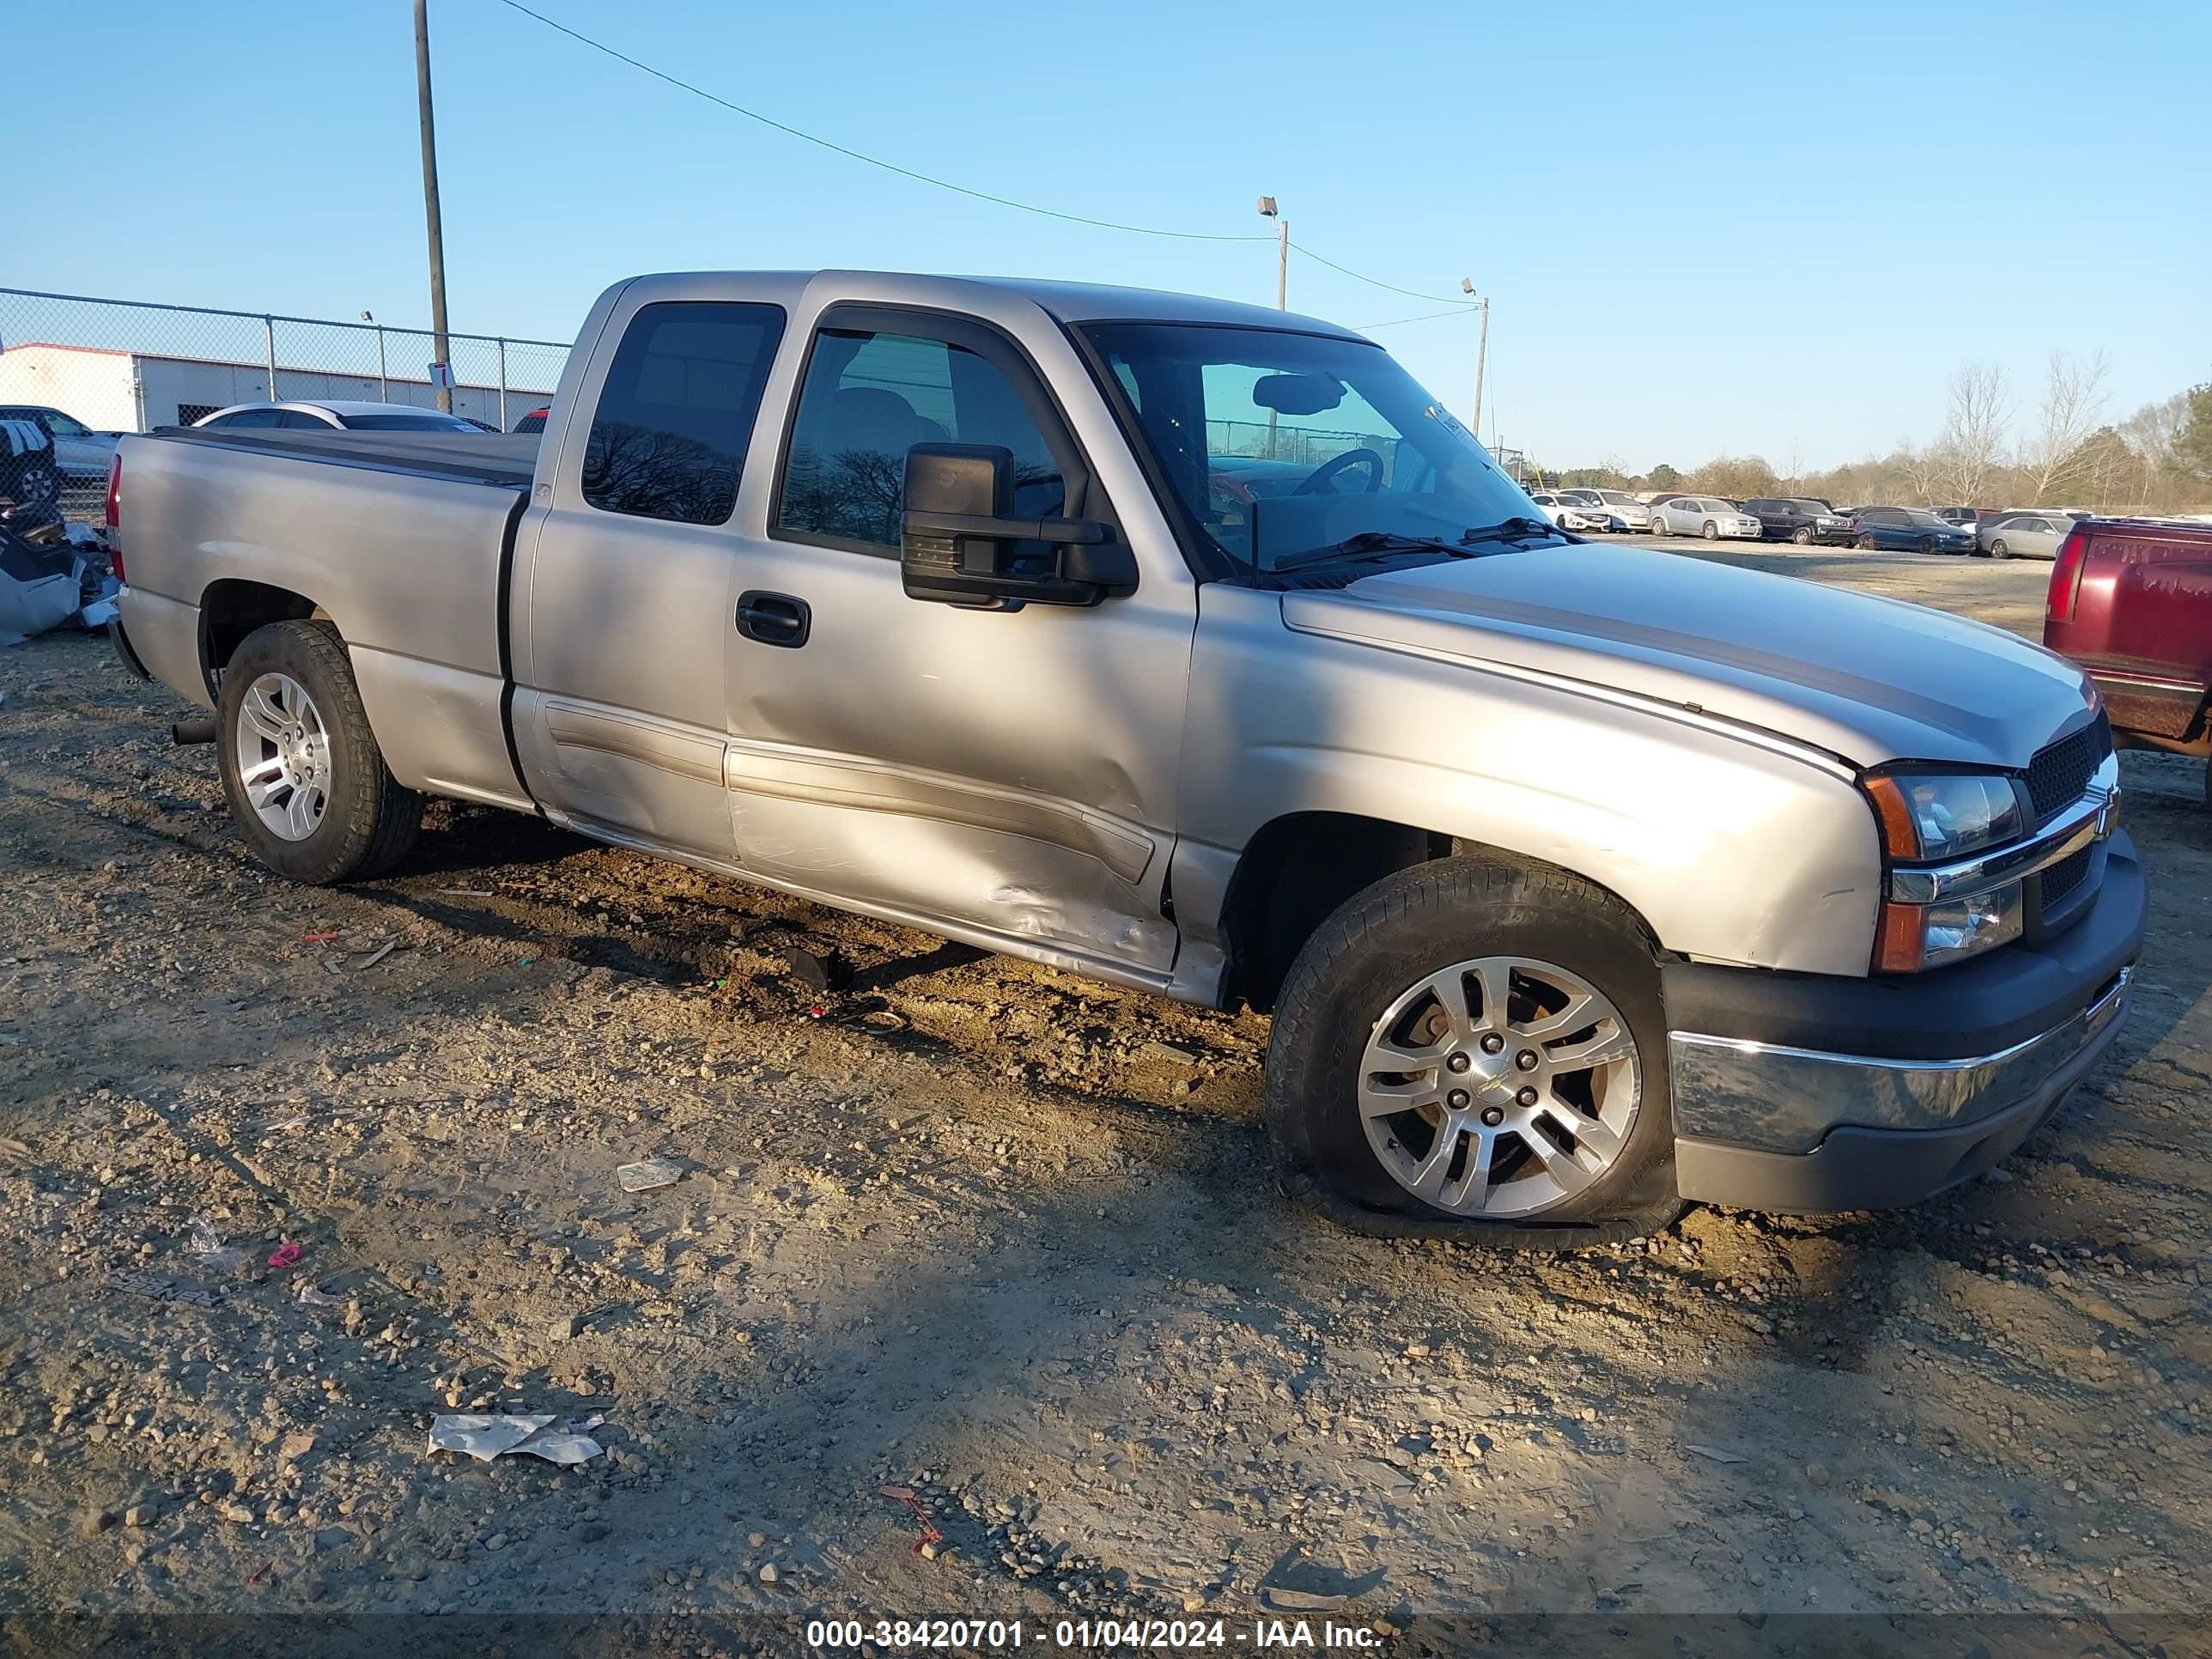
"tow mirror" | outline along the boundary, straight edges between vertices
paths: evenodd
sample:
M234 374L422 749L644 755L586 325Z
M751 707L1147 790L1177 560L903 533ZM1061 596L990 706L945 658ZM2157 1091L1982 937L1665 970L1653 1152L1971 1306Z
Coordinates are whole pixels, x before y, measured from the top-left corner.
M1013 517L1014 464L1011 451L1000 446L924 443L910 447L905 463L901 566L904 592L912 599L958 604L1029 601L1085 607L1134 590L1139 576L1133 555L1105 523L1090 520Z

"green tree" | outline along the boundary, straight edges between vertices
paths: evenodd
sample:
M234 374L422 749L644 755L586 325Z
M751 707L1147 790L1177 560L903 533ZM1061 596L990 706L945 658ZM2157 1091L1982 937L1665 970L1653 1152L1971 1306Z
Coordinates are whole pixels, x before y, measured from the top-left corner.
M2188 392L2182 424L2173 438L2171 453L2172 464L2177 471L2194 480L2212 480L2212 382L2194 386Z
M1652 468L1646 480L1653 491L1678 490L1684 483L1684 476L1670 465L1662 462Z

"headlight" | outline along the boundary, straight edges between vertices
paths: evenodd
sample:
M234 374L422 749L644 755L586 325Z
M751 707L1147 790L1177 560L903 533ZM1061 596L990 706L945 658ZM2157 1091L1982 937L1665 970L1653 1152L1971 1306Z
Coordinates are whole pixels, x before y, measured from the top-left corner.
M1978 954L2021 937L2024 920L2024 884L2015 881L1980 894L1919 906L1886 902L1882 907L1874 968L1881 972L1916 972Z
M1952 859L2018 838L2026 828L2019 797L2011 779L1998 775L1878 774L1866 781L1881 828L1886 849L1893 860L1921 861Z

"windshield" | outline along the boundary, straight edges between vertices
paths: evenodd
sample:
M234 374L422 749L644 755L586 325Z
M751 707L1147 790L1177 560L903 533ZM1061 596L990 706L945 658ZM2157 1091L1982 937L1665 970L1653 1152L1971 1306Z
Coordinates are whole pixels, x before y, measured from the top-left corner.
M341 416L343 422L349 429L374 431L411 431L472 432L481 429L461 419L442 414L427 412L421 415L355 414Z
M1271 572L1286 559L1370 532L1455 541L1467 531L1539 514L1528 495L1498 468L1465 428L1380 348L1364 342L1262 329L1119 323L1084 328L1130 407L1139 436L1168 482L1186 520L1237 565Z

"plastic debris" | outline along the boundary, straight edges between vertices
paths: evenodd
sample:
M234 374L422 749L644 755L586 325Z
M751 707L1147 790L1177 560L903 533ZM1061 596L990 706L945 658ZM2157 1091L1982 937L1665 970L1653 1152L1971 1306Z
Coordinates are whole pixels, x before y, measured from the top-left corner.
M884 1497L905 1504L913 1510L922 1528L922 1535L909 1546L909 1554L919 1554L945 1542L945 1534L935 1526L931 1513L911 1488L902 1486L884 1485L879 1487L879 1492Z
M1685 1443L1684 1449L1715 1462L1725 1464L1741 1464L1749 1461L1746 1456L1726 1449L1701 1444Z
M204 1218L196 1215L190 1219L191 1230L185 1246L185 1253L211 1270L220 1273L232 1273L247 1259L248 1252L241 1248L225 1245Z
M489 1414L435 1415L429 1431L428 1450L462 1453L483 1462L504 1455L526 1453L557 1464L574 1465L602 1454L604 1448L584 1431L605 1421L601 1414L573 1420L556 1429L554 1415Z
M302 1280L297 1285L294 1298L296 1304L308 1306L343 1306L348 1298L343 1296L327 1293L319 1289L312 1280Z
M299 1243L288 1242L281 1244L277 1249L270 1255L267 1265L273 1268L285 1268L295 1264L302 1258L304 1253Z
M615 1172L618 1184L624 1192L638 1192L656 1189L676 1182L684 1175L684 1166L671 1159L654 1158L619 1166Z
M106 1279L108 1289L151 1300L180 1303L205 1307L214 1305L217 1298L206 1290L179 1283L157 1274L135 1269L112 1269Z
M327 943L336 940L340 935L335 931L310 932L303 936L303 942L309 944L318 944Z

